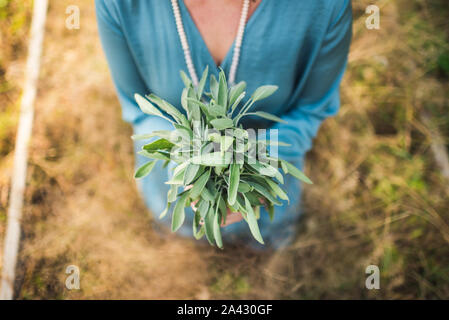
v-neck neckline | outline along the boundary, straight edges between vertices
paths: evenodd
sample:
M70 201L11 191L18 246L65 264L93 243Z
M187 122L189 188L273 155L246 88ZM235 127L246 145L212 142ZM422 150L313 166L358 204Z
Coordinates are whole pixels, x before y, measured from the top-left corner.
M188 29L194 29L195 35L200 41L202 46L202 50L206 52L210 65L215 67L215 70L219 70L220 68L224 70L226 65L228 64L228 60L232 58L234 52L235 44L236 39L235 38L227 52L224 58L218 66L215 61L204 39L194 21L188 9L183 0L179 0L181 3L182 10L188 22L191 27ZM248 35L249 29L256 19L263 6L267 0L262 0L258 6L248 20L245 27L245 35L244 37ZM186 34L188 40L190 35ZM191 52L194 50L191 48Z

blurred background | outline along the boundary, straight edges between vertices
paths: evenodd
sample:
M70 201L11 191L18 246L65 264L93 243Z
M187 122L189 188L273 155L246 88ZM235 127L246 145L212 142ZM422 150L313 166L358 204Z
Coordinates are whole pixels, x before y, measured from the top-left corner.
M133 154L130 126L124 123L97 34L94 3L90 0L59 0L50 2L32 137L22 225L23 230L15 286L15 297L19 299L146 298L157 299L271 298L286 299L449 299L449 183L434 156L446 152L449 144L449 2L445 0L354 0L354 35L348 70L342 85L342 107L338 116L326 121L307 158L306 171L316 184L304 188L305 215L298 226L298 236L292 247L273 256L259 255L233 247L223 251L200 246L196 242L172 237L161 239L150 227L151 218L137 192L133 176ZM13 157L32 8L31 0L0 0L0 248L3 248ZM381 15L380 30L368 30L365 25L367 5L379 5ZM365 268L369 265L379 265L381 278L379 290L367 290ZM81 281L79 290L67 290L65 268L70 265L79 266ZM68 5L80 6L80 29L68 30L65 25Z

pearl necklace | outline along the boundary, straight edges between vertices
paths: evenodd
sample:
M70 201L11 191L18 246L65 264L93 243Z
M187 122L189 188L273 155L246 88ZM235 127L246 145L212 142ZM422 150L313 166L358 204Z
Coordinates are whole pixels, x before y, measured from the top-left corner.
M188 71L194 85L197 86L199 82L198 78L192 59L190 50L183 25L179 7L178 0L171 0L173 11L177 29L184 55ZM242 42L246 24L249 8L249 0L243 0L243 5L238 29L236 37L233 55L232 62L230 69L228 80L231 85L234 84L237 69L240 57L241 47Z

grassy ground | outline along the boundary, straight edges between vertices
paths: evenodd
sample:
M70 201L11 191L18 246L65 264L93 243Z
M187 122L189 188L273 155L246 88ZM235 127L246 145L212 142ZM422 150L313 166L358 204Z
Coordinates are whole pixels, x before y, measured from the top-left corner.
M307 171L316 184L305 189L306 214L298 227L298 237L292 247L271 257L260 256L241 250L229 248L223 252L175 238L161 239L150 228L151 219L137 193L133 178L133 154L129 127L121 121L120 109L108 73L97 35L92 1L78 0L81 11L81 30L69 30L64 27L66 7L71 1L51 1L48 21L30 161L23 225L23 235L16 287L17 297L22 299L137 298L389 298L449 298L449 187L436 166L430 147L430 129L420 121L422 112L430 114L434 124L446 139L449 135L448 103L449 99L449 24L449 6L445 0L380 0L376 2L381 8L381 30L366 30L364 10L371 1L354 1L354 37L348 70L343 83L341 111L337 117L326 121L308 158ZM30 15L30 1L0 1L1 54L0 62L0 235L3 239L24 55L24 47ZM371 264L379 265L381 272L381 290L365 289L365 267ZM79 266L81 273L81 289L69 291L65 287L65 268L71 264Z

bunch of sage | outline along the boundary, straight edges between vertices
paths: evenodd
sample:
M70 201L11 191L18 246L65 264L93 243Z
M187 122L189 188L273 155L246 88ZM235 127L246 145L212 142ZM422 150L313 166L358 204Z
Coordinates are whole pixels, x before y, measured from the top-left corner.
M196 209L193 221L193 234L198 240L205 235L210 244L223 248L221 224L225 223L228 209L232 212L240 212L248 225L251 233L258 242L264 244L258 225L261 206L265 206L272 221L274 213L274 206L282 205L281 200L290 200L281 186L284 182L284 174L289 174L306 183L312 183L300 170L288 162L272 156L269 149L288 145L274 140L259 139L253 130L244 130L240 120L244 117L252 115L276 122L284 122L280 117L261 111L249 112L254 103L270 96L277 90L277 86L267 85L259 87L240 109L239 107L245 97L246 83L242 82L229 87L224 72L220 71L218 81L214 75L210 75L209 82L210 92L203 92L209 75L206 67L199 83L196 87L185 73L181 71L181 77L185 85L181 97L181 105L186 113L182 112L166 101L153 94L144 97L136 94L135 99L142 111L147 114L160 117L170 122L175 129L169 131L163 130L132 137L137 140L158 139L143 146L139 154L151 160L138 169L135 174L135 178L143 178L151 172L157 161L164 161L164 167L170 163L174 163L172 178L165 183L171 186L167 195L167 206L160 218L164 217L174 204L171 228L173 233L181 227L185 219L185 208L194 203Z

